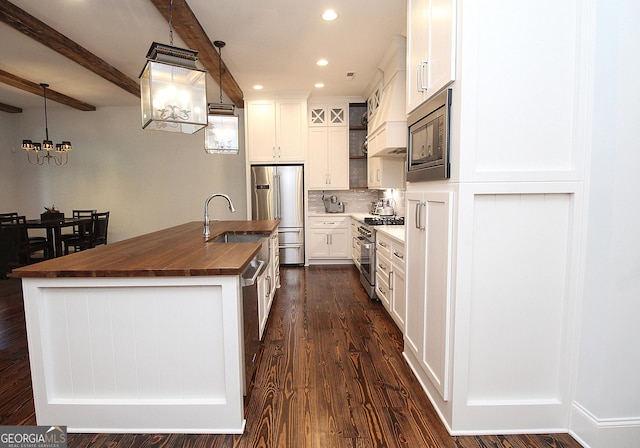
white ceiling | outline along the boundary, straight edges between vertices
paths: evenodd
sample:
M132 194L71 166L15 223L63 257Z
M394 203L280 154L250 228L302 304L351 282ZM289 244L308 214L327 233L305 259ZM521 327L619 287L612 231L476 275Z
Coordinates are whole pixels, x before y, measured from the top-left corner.
M210 39L226 41L221 56L245 94L253 92L253 84L262 84L265 92L290 91L309 91L314 96L364 96L372 80L377 76L377 66L390 43L393 35L406 35L406 0L186 0ZM153 41L169 44L169 25L149 0L10 0L17 6L76 42L136 81L145 61L146 53ZM98 107L139 104L139 99L52 50L25 36L4 23L0 23L0 69L38 83L47 82L53 90ZM22 108L42 107L43 98L0 83L0 102ZM218 101L217 74L211 74L208 85L209 101ZM323 22L319 16L327 8L334 8L340 16L333 22ZM330 62L327 67L317 67L315 61L323 57ZM174 46L186 46L174 31ZM349 70L357 73L351 82L345 78ZM324 89L313 88L316 81L325 83ZM67 107L51 103L53 107Z

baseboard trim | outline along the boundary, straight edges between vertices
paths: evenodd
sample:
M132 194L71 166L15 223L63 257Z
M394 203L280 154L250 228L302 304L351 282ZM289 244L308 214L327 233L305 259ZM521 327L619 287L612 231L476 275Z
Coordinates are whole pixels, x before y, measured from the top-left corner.
M640 436L640 417L624 418L598 418L587 409L578 403L574 402L571 408L571 420L569 433L580 443L587 448L614 448L618 447L623 448L637 446Z

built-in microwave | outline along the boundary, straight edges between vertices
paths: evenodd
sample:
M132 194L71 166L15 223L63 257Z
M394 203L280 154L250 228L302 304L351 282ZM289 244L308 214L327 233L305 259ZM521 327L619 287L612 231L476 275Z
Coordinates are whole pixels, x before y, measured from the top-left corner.
M446 89L418 108L408 117L407 181L413 182L443 179L448 179L450 175L449 125L452 93L452 89Z

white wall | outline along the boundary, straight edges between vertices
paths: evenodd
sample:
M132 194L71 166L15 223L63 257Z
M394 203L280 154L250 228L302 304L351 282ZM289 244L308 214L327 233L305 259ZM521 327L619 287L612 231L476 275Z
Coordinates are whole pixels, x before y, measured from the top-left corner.
M109 240L113 242L185 222L203 219L204 200L212 193L219 192L229 194L238 211L234 214L228 213L225 201L213 199L210 206L211 216L216 219L246 219L244 132L240 132L241 152L237 155L209 155L204 152L204 136L202 131L191 135L141 129L139 107L105 107L93 112L83 112L64 107L49 107L49 136L55 142L70 139L74 147L66 166L36 166L28 164L25 152L20 149L21 140L26 137L36 141L44 138L43 109L26 110L21 114L0 114L2 178L0 182L1 210L16 210L30 218L38 217L44 207L53 205L70 215L72 210L93 208L111 212Z
M14 192L15 186L13 182L15 170L14 166L15 160L11 152L13 130L19 114L11 114L0 112L0 213L14 211L17 207L17 196Z
M640 14L640 3L634 0L611 1L597 1L593 123L592 152L589 182L586 255L579 367L572 419L572 431L590 447L626 447L640 444L640 318L640 203L638 197L640 190L640 146L638 134L638 120L640 116L640 89L637 81L640 65L637 55L640 37L637 19Z

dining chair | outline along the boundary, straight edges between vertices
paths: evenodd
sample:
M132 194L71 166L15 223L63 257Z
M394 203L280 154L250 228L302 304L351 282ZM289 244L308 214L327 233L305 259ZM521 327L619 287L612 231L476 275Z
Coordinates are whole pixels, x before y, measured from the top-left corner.
M36 245L43 242L46 242L50 244L52 243L48 241L46 237L42 236L28 236L28 230L27 232L27 236L30 244ZM17 212L9 212L7 213L0 213L0 220L3 220L7 218L11 220L19 217L19 213Z
M65 255L69 254L69 250L72 246L76 252L96 247L98 245L106 245L108 240L108 228L110 212L98 212L91 215L91 224L87 235L81 235L75 238L70 238L64 241L64 251Z
M90 228L90 224L82 224L78 225L74 225L72 229L72 233L62 234L61 238L63 242L68 239L73 238L77 238L81 236L88 236ZM73 209L72 212L72 217L77 219L78 218L89 218L98 210L80 209Z
M6 274L11 270L10 266L12 261L14 249L13 238L9 233L4 231L3 223L11 220L11 218L5 214L0 214L0 279L7 279Z
M29 238L26 220L24 216L0 218L0 227L3 235L2 240L5 245L7 262L18 266L30 264L34 262L41 261L50 257L50 245L46 238ZM31 257L38 252L43 252L42 258Z

